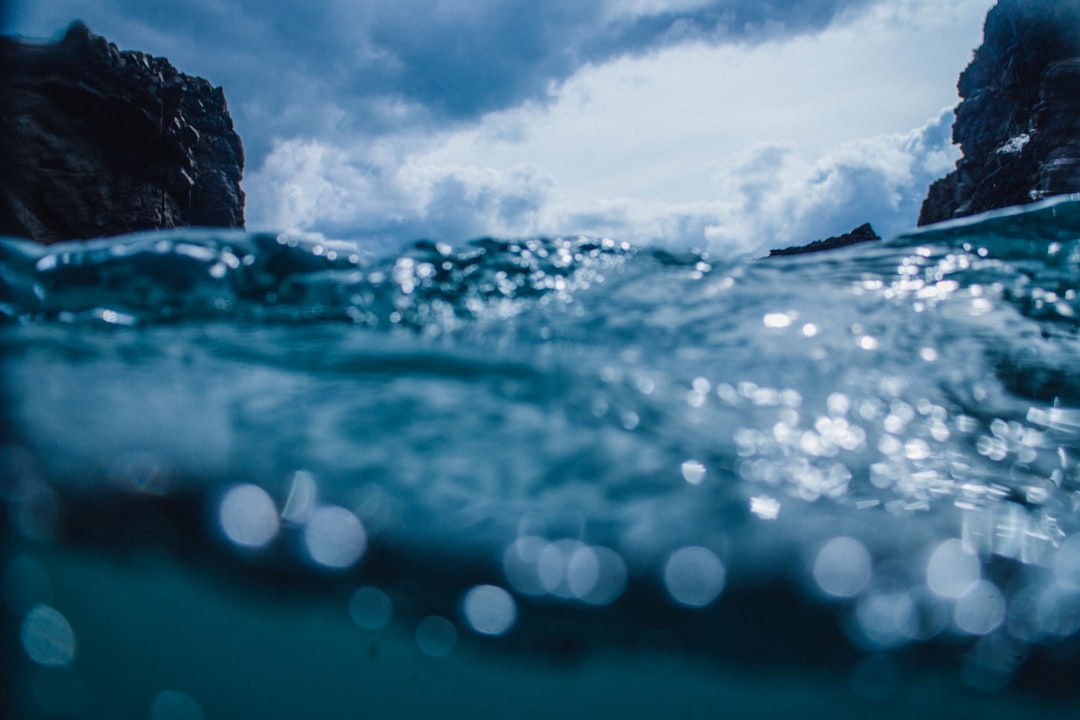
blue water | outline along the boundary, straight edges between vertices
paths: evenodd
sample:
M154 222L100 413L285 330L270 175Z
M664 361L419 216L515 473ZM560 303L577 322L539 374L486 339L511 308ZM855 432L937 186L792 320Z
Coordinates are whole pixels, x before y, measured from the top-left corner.
M1067 716L1080 700L1073 678L1080 669L1080 196L929 228L880 243L791 258L732 261L593 238L480 240L452 247L420 241L391 257L370 256L358 247L285 236L185 230L47 247L0 239L0 337L4 403L2 452L4 650L13 680L2 699L17 717L145 717L167 720L222 717L651 717L664 712L688 717L874 717Z

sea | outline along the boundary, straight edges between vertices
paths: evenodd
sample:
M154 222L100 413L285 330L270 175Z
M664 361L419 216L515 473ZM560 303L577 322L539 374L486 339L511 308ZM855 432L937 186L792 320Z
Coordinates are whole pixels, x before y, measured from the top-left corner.
M1080 707L1080 194L919 229L881 242L798 256L727 260L704 253L590 237L484 238L452 246L423 240L379 255L359 245L286 235L186 229L46 246L0 238L0 716L24 719L457 718L1073 718Z

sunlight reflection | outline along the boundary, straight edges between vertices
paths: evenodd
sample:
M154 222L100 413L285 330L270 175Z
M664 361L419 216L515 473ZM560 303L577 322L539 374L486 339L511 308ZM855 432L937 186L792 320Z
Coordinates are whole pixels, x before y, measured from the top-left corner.
M779 515L781 504L778 500L767 496L755 496L750 498L750 512L763 520L775 520Z
M702 463L695 460L686 460L681 465L681 472L682 476L687 483L691 485L700 485L703 481L707 472L705 467Z

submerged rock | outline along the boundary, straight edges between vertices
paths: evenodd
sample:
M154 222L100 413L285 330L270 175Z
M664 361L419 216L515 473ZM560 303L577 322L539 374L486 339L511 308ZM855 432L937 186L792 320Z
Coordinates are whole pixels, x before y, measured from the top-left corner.
M1002 0L987 15L983 43L958 81L961 98L952 137L964 153L955 171L932 185L920 212L919 225L923 225L1044 199L1053 195L1080 192L1080 0L1058 0L1054 2L1032 2L1028 0Z
M5 170L0 177L0 235L20 236L46 242L123 234L141 230L187 226L244 227L244 194L240 187L244 157L241 141L234 129L222 89L201 78L183 75L165 59L119 49L76 21L61 40L52 44L32 44L10 38L0 38L0 159Z
M770 250L769 257L792 255L824 251L876 240L881 240L880 236L875 232L870 223L866 223L843 235L820 240L801 246L795 246L782 249L776 249Z

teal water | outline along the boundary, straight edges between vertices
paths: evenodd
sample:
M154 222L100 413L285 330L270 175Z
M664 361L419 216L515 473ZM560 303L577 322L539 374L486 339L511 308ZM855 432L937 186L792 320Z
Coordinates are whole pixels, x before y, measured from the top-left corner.
M1080 197L1066 197L824 254L739 262L590 238L479 240L456 247L420 242L386 258L353 246L282 236L185 230L47 247L0 239L0 358L3 368L3 616L9 716L30 718L435 717L911 717L1070 717L1080 701L1073 677L1080 668L1080 344Z

